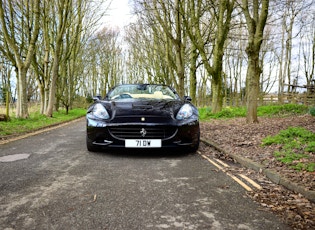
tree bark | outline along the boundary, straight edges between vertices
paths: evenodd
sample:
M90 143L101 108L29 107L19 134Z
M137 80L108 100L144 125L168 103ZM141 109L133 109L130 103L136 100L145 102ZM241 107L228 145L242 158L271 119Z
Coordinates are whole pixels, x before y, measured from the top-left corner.
M257 123L258 121L257 110L258 104L259 90L259 86L261 70L259 66L259 53L255 52L248 52L249 61L248 66L246 78L247 85L246 88L246 94L247 98L246 102L247 108L247 112L246 119L247 123Z
M190 83L190 96L192 99L192 103L196 105L197 101L196 99L197 81L196 74L197 68L196 64L198 56L197 50L194 45L192 45L190 57L190 79L189 77Z

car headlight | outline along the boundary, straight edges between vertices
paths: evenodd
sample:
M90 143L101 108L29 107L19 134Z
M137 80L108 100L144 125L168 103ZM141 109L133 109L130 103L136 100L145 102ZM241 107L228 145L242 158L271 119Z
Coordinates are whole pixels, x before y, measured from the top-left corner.
M95 104L91 112L94 117L101 119L109 119L110 117L107 111L103 105L99 103Z
M192 116L193 112L192 106L189 104L184 104L181 108L177 114L176 119L181 120L186 119Z

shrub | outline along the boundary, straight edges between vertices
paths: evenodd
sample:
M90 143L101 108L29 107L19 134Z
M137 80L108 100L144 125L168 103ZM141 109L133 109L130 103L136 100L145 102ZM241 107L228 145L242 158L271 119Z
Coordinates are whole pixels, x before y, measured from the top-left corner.
M314 107L310 109L310 114L313 116L315 116L315 107Z
M206 119L210 117L211 117L211 108L209 107L205 107L197 109L199 110L199 116L201 120Z

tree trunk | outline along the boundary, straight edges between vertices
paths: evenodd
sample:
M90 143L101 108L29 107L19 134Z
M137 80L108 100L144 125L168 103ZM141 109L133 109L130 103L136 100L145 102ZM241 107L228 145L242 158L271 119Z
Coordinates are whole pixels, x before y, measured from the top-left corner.
M45 111L46 116L51 117L52 117L53 112L53 108L55 104L56 98L56 84L58 76L59 64L59 59L61 42L62 40L60 39L58 43L57 41L54 57L53 67L52 72L52 77L50 85L49 90L48 104L46 112Z
M246 91L247 101L246 99L247 107L247 112L246 119L247 123L258 123L257 110L257 102L259 94L259 89L260 75L261 71L259 67L259 55L256 53L251 53L253 54L249 54L249 60L246 79Z
M196 49L194 45L192 45L192 48L190 58L190 96L192 99L192 103L195 104L196 104L197 100L196 99L197 81L196 76L196 72L197 68L196 64L198 56L197 50Z
M27 72L27 68L21 66L17 68L19 68L18 75L19 73L18 88L18 98L19 104L18 102L18 107L16 115L17 118L24 118L24 119L29 117L28 111L27 94L27 82L26 78Z
M184 45L183 44L183 39L182 32L183 34L182 27L182 23L180 11L180 0L175 0L175 14L176 38L174 39L176 54L176 61L177 73L179 80L179 95L184 97L185 93L185 74L183 54Z
M212 107L211 109L212 113L217 113L221 111L222 109L223 102L222 89L222 81L215 82L214 78L213 77L211 81L212 95Z
M178 87L178 94L182 97L184 96L185 92L185 79L184 70L184 66L181 53L181 44L177 44L176 49L176 65L178 78L179 82Z
M261 6L259 0L254 0L250 3L246 0L242 0L242 7L246 20L248 32L248 43L246 51L248 58L248 67L246 77L246 84L247 114L246 119L247 123L258 123L257 112L257 100L259 93L260 73L261 75L262 71L259 65L259 55L263 38L263 32L265 27L268 14L269 0L262 0Z

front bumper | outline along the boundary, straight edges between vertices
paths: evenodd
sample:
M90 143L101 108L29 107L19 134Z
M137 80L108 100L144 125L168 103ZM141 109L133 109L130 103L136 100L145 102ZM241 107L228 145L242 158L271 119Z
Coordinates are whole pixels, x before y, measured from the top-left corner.
M157 124L153 123L109 123L99 120L91 119L87 117L87 141L91 145L106 148L125 148L125 140L128 139L146 140L151 139L161 139L161 148L172 148L189 147L193 148L199 145L200 132L198 119L191 119L183 121L175 121L170 124L168 123L161 123ZM147 133L143 137L143 131Z

